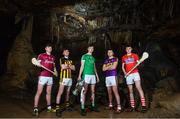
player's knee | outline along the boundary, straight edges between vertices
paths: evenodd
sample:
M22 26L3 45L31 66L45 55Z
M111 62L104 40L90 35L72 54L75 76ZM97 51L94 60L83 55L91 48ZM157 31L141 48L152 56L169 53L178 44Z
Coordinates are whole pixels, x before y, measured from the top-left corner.
M60 91L58 92L58 96L61 96L63 93L64 92Z
M137 86L136 88L138 91L142 91L142 87L141 86Z
M129 93L132 94L133 94L133 90L129 90Z
M94 96L95 92L93 89L91 92Z
M107 92L110 94L108 95L112 95L112 91Z
M42 91L43 90L37 90L36 95L41 95Z
M51 95L51 91L47 91L46 94L47 95Z
M70 94L70 91L66 91L67 94Z

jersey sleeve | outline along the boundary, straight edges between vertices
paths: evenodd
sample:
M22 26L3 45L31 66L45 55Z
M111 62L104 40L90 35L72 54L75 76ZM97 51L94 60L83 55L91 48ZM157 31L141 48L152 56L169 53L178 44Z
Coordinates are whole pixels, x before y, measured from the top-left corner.
M74 64L73 60L70 60L71 65L75 65Z
M125 59L124 55L121 59L122 64L126 62L125 61L124 57Z
M105 59L104 62L104 64L107 64L107 59Z
M85 61L85 56L84 54L81 58L81 61Z
M118 58L115 58L114 62L118 62Z
M63 64L65 64L65 59L64 58L60 58L60 62L61 66Z
M56 59L54 55L53 57L53 61L55 65L55 63Z
M134 55L135 61L138 61L139 60L139 56L136 54Z
M42 54L39 54L37 59L39 60L43 60L43 58Z

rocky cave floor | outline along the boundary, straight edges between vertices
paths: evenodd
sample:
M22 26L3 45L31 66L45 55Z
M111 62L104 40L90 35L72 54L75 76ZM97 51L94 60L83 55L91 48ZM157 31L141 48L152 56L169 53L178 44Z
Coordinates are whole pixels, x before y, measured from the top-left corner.
M0 101L1 108L0 109L0 117L3 118L32 118L33 96L27 97L29 98L24 98L20 96L18 97L13 97L13 95L10 96L6 93L1 93L0 96L1 96ZM155 108L151 109L150 107L146 113L136 112L127 112L123 111L122 113L118 114L114 114L114 112L113 111L105 110L105 106L104 105L100 105L99 108L100 112L88 112L86 117L85 118L149 118L167 118L171 117L176 118L180 117L180 115L179 113L175 113L163 108ZM72 112L64 111L62 114L62 118L84 118L83 116L80 115L80 111L79 104L75 104ZM46 109L45 99L44 94L42 98L41 96L40 106L40 110L42 110L42 111L39 115L39 117L44 118L56 118L56 114L54 113L50 113L46 112L45 107Z

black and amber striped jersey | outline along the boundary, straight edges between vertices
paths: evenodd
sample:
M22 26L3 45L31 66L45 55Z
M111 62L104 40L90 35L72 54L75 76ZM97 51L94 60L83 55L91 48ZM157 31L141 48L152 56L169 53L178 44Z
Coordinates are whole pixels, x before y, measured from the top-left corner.
M61 81L63 78L72 78L72 71L69 67L69 69L62 69L61 67L60 76ZM72 60L64 57L60 58L60 67L62 64L73 65L73 64Z

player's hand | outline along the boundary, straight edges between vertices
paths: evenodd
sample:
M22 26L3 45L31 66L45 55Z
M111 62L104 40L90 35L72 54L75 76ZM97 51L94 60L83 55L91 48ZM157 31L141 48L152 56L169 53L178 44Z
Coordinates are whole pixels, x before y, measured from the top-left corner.
M67 69L68 67L68 65L66 64L64 64L60 67L63 69Z
M74 67L72 67L74 66L70 64L69 67L69 69L73 70Z
M80 77L79 75L77 80L81 80L81 75Z
M99 81L99 77L97 77L97 83L99 83L100 79Z
M126 77L126 75L128 73L125 72L123 72Z
M41 67L41 60L37 60L38 64L38 65L35 66Z
M57 71L55 70L53 74L53 75L57 77L58 75Z

